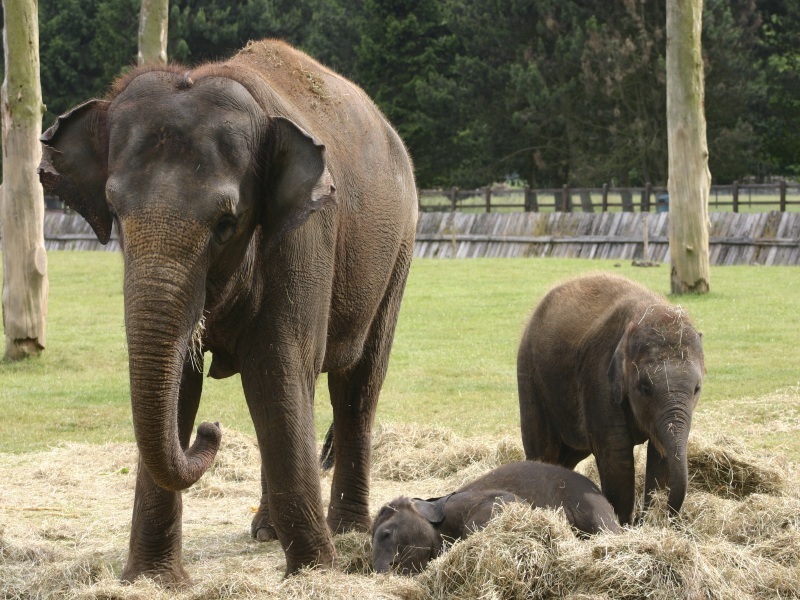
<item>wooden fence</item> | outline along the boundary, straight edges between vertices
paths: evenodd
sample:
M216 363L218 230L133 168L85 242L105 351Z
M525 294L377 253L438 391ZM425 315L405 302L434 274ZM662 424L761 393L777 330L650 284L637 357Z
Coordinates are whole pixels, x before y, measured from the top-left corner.
M665 212L655 214L622 212L608 213L476 213L421 213L418 225L414 256L444 258L551 256L606 259L668 261L668 235L669 215ZM764 213L710 213L710 261L712 265L754 264L769 265L800 265L800 212L773 212Z
M549 189L515 188L499 186L470 189L455 188L434 190L419 190L420 207L423 212L456 211L473 212L517 211L530 212L598 212L619 211L664 212L668 210L668 196L666 188L653 186L618 188L605 184L600 188L571 188L567 186ZM800 184L782 181L768 184L734 184L711 186L709 204L711 210L729 210L733 212L750 212L800 210Z
M521 212L491 213L432 212L420 214L414 253L416 257L452 258L545 256L618 259L622 260L647 259L660 262L668 261L668 213L617 212L595 213L545 213ZM710 214L710 261L715 265L750 264L775 265L800 265L800 212L773 212L764 213L741 213L723 212ZM88 225L79 215L48 211L45 216L45 242L47 250L120 250L115 230L108 245L101 245ZM647 239L647 257L645 251L645 231Z

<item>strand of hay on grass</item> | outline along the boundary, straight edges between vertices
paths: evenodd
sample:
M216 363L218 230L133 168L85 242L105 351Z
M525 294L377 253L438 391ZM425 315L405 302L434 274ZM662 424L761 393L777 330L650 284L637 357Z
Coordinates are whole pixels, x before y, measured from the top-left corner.
M191 496L201 496L211 498L241 493L242 488L260 496L260 468L261 460L258 445L254 436L226 428L223 432L220 448L211 466L199 481L186 492Z
M373 432L373 447L372 472L374 477L398 481L411 481L429 478L449 480L458 474L460 482L466 481L502 464L525 459L520 441L510 438L479 438L465 439L444 428L405 424L382 424Z
M800 496L795 469L774 455L753 451L729 438L693 436L688 453L696 472L679 519L668 520L665 493L657 494L643 524L615 536L602 534L587 540L576 539L561 513L511 504L484 530L458 542L416 578L371 574L369 534L357 533L335 536L338 566L331 572L306 571L284 581L285 561L279 543L258 544L249 537L250 509L260 493L258 452L253 437L226 431L216 464L207 475L206 487L184 493L184 556L193 584L179 589L165 589L145 580L127 586L117 582L127 553L136 458L134 445L66 445L47 452L0 456L5 485L0 488L0 598L158 599L267 598L533 598L545 597L600 598L753 598L800 597ZM502 463L523 457L516 439L464 439L442 429L384 425L375 434L375 468L372 487L373 508L402 488L432 487L446 491Z
M789 465L775 454L748 449L741 440L730 436L695 432L690 435L687 450L687 458L689 477L689 494L699 491L711 493L724 498L742 499L751 494L763 494L782 495L787 492L787 486L794 486L793 478L788 475ZM646 443L634 447L634 460L636 472L635 481L637 492L637 511L640 507L646 468ZM576 466L576 470L586 476L599 485L599 476L594 458L590 456Z
M779 495L784 493L787 482L784 468L776 463L776 456L768 456L748 450L741 441L729 436L704 437L699 435L693 435L690 439L687 453L690 482L690 488L702 490L723 497L738 499L757 493Z

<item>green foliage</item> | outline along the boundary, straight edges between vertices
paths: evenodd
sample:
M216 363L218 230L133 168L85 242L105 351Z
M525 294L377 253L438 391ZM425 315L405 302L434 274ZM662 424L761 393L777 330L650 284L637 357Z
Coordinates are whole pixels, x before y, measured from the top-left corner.
M115 0L109 3L98 0L53 0L39 4L40 50L40 66L43 100L47 108L43 127L48 127L58 115L86 99L103 95L110 84L123 69L135 64L137 51L137 37L139 14L139 0Z
M355 77L395 125L414 157L417 176L420 181L437 183L450 178L439 174L443 171L440 143L448 135L447 117L453 106L452 97L453 86L441 75L452 58L453 35L444 27L441 2L437 0L397 0L392 2L364 0L362 18L356 22L361 38L355 49Z
M433 423L467 436L502 433L517 436L516 351L527 317L550 286L567 277L600 269L622 273L664 294L668 288L668 267L641 269L626 264L616 269L614 262L573 259L503 259L429 260L413 261L386 379L378 409L378 421ZM122 261L119 254L99 252L49 252L50 292L47 348L41 358L15 363L0 363L0 406L4 421L0 451L22 451L45 448L63 441L131 441L132 435L122 296ZM711 294L674 299L686 308L702 333L708 371L700 407L720 411L735 399L757 398L798 383L795 348L800 327L800 270L793 267L740 267L714 268ZM237 376L222 380L206 379L198 420L220 421L224 427L249 432L253 430ZM316 388L316 432L322 437L332 418L324 375Z
M760 5L763 22L761 27L758 48L764 73L764 88L760 106L758 128L764 147L764 157L781 173L800 175L800 138L796 135L800 122L800 5L795 2L785 2L774 0L761 0Z
M511 173L535 186L598 186L602 183L666 185L667 174L665 50L665 3L655 0L617 2L541 0L171 0L168 52L171 61L189 65L228 57L252 39L277 37L299 46L366 89L397 128L414 157L419 185L473 187L501 180ZM800 126L800 4L778 0L705 0L703 38L710 171L716 184L751 176L800 174L800 139L794 133ZM40 3L41 68L46 127L62 112L92 96L102 95L114 78L135 62L139 11L138 0L52 0Z

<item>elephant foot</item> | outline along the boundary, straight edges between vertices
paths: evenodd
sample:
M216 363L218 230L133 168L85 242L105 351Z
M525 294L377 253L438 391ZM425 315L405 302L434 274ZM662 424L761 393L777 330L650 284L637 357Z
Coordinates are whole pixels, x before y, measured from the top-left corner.
M368 512L358 512L345 508L338 508L331 505L328 512L327 521L330 530L335 534L347 533L351 531L368 532L371 528L372 522Z
M183 586L190 583L190 579L188 574L181 564L168 567L160 565L146 565L129 560L124 569L120 578L122 582L130 584L140 578L146 578L152 580L160 585L164 587L173 588Z
M259 542L267 542L277 540L277 533L271 522L268 511L265 506L261 506L251 522L251 536Z
M287 551L286 554L286 569L285 576L287 577L295 574L303 569L310 568L325 570L331 569L335 566L336 560L335 550L331 541L322 547L319 551L311 555L301 556L294 555Z

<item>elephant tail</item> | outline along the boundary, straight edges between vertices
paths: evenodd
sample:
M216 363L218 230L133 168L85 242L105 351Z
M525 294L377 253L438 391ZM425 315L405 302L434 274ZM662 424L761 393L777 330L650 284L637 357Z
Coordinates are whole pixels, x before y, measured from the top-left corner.
M323 471L329 471L334 465L334 433L333 422L329 428L322 446L319 460L320 466Z

